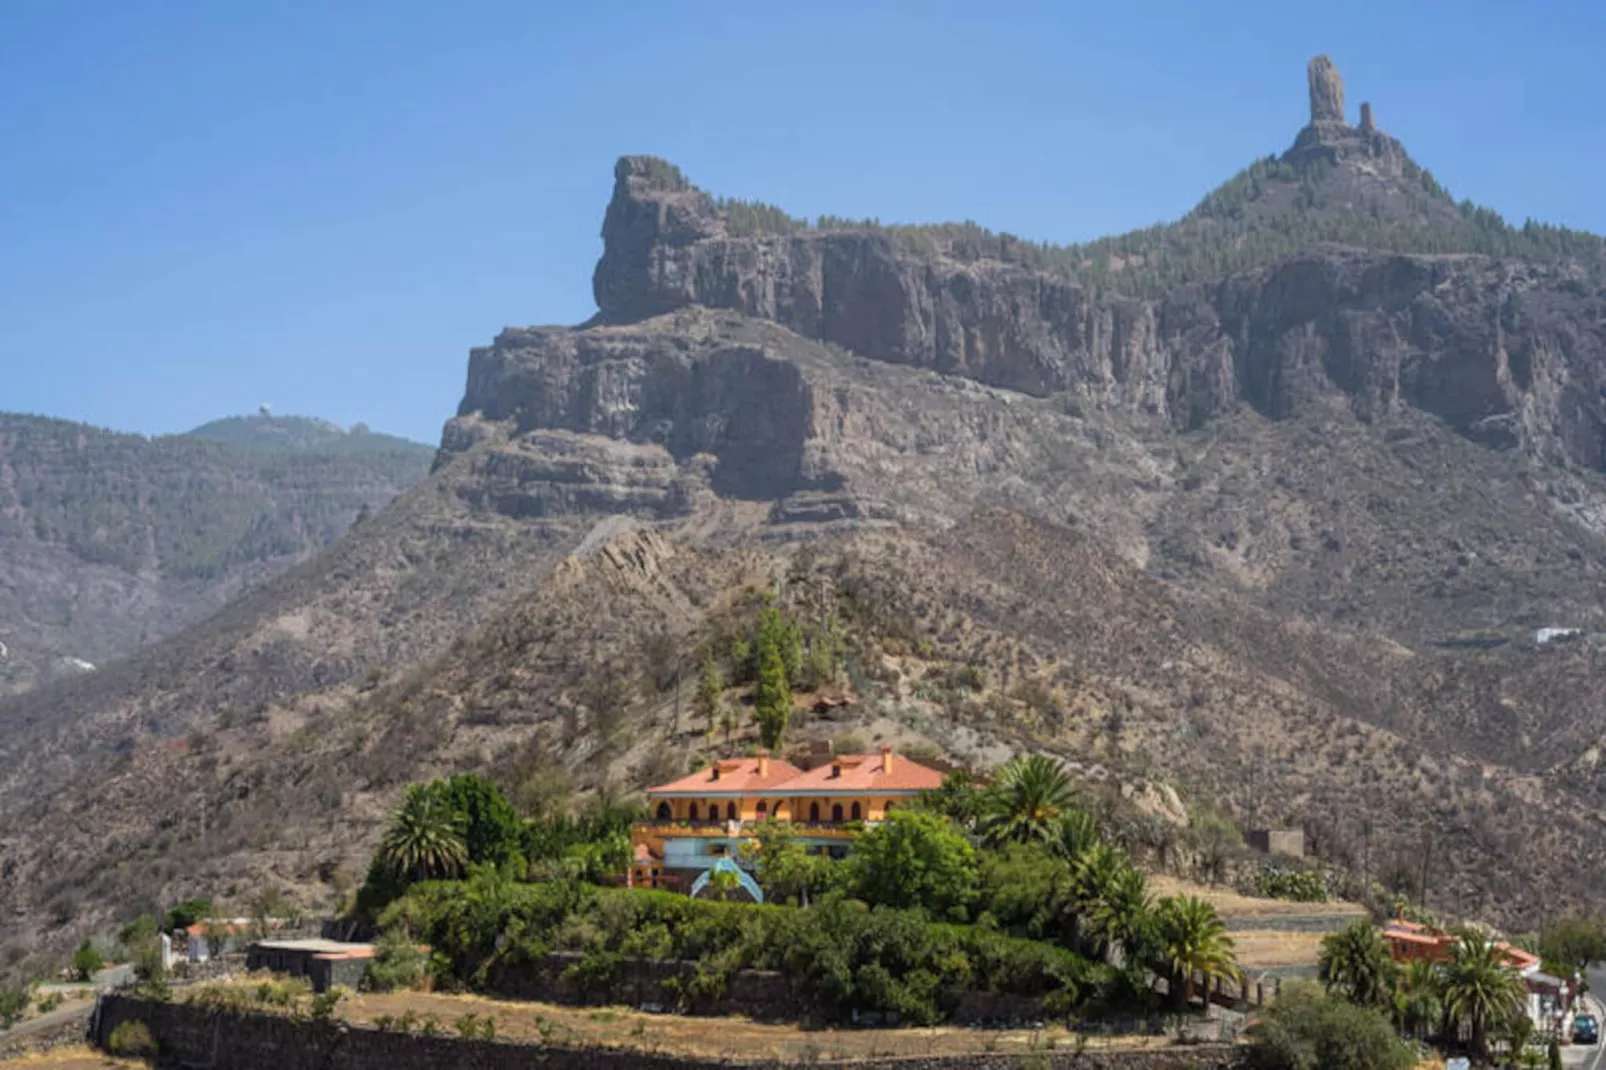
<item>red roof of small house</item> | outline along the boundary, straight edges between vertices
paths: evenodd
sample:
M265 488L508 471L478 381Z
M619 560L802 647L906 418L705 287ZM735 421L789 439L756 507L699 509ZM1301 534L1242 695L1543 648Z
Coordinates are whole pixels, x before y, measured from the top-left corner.
M800 770L783 759L768 758L764 775L759 775L760 757L721 759L708 767L671 782L648 789L648 796L677 795L744 795L770 791L779 785L798 777Z
M1444 942L1442 938L1427 935L1423 933L1396 930L1391 927L1384 931L1385 938L1394 941L1429 946L1437 946Z
M1529 969L1538 967L1541 962L1540 957L1523 949L1515 947L1507 943L1502 942L1496 946L1503 951L1509 965L1520 973Z
M840 793L865 794L911 794L939 788L943 781L943 774L890 751L872 755L838 755L830 762L800 774L780 787L775 793L788 796L825 795ZM888 759L888 769L883 766L883 758Z
M209 927L214 927L228 934L237 934L247 931L248 926L229 923L204 923L198 922L186 927L184 931L188 936L196 937L205 936Z

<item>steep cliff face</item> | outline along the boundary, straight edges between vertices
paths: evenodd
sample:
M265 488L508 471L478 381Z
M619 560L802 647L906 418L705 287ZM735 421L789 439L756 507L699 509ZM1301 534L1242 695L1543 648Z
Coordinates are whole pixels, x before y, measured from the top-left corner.
M1441 417L1469 437L1595 468L1602 467L1603 385L1606 380L1606 298L1580 268L1465 256L1404 256L1323 246L1219 283L1184 287L1155 302L1108 295L1011 263L908 253L886 234L852 231L733 237L707 194L655 184L645 160L626 157L618 166L594 288L603 315L614 322L692 305L731 309L875 360L914 365L1038 396L1066 393L1113 410L1158 415L1178 428L1195 428L1246 403L1276 419L1289 416L1321 394L1341 391L1365 419L1404 403Z

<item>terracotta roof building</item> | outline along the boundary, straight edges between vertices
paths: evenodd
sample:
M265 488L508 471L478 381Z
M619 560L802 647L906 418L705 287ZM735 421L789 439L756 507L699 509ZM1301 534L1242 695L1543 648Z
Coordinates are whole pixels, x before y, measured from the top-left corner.
M921 793L941 786L943 774L905 758L886 745L874 755L840 755L806 772L763 751L757 757L726 759L674 781L647 790L651 818L634 828L631 884L654 887L687 888L721 858L736 858L743 839L751 836L756 825L770 818L798 825L799 840L810 850L841 858L860 823L877 823L898 806L907 806Z

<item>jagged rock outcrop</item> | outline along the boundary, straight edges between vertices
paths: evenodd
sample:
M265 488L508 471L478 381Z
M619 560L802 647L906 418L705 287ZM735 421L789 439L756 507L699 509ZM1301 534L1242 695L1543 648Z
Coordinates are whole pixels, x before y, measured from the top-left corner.
M595 291L606 317L703 304L767 320L870 359L914 365L1038 396L1066 393L1113 410L1158 417L1178 428L1195 428L1246 403L1273 417L1288 417L1320 394L1342 392L1367 419L1404 403L1438 415L1469 436L1601 468L1606 380L1606 299L1574 268L1502 262L1467 256L1398 256L1329 248L1307 251L1268 268L1208 286L1185 287L1156 302L1106 295L1006 261L916 255L879 232L810 231L784 236L731 237L711 200L687 189L662 189L645 178L642 162L626 158L618 167ZM618 414L668 405L662 394L686 395L663 377L638 392L569 353L591 352L604 341L582 332L558 346L530 383L540 386L523 404L521 422L614 433ZM729 392L685 402L705 421ZM508 400L486 397L487 411L501 412ZM750 399L785 397L773 389Z
M1316 123L1327 121L1345 122L1344 91L1343 80L1331 59L1324 54L1311 59L1306 71L1309 85L1310 121Z

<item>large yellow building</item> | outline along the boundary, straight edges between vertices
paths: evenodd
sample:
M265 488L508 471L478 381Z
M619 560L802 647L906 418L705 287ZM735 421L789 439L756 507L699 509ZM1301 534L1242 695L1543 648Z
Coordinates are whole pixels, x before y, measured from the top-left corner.
M898 806L907 806L922 792L940 787L943 774L896 754L889 745L874 755L838 755L806 771L762 751L754 758L723 759L686 777L647 790L651 818L634 826L631 883L640 886L687 890L722 859L737 861L741 841L752 834L756 824L769 819L791 822L805 847L842 858L858 823L877 823Z

